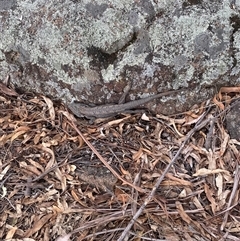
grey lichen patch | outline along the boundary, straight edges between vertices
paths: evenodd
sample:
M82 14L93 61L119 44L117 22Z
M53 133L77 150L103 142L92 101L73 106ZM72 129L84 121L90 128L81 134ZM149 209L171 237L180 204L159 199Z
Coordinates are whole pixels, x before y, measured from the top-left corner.
M232 10L226 7L225 9L214 13L207 9L200 11L197 4L194 8L190 8L179 16L174 16L172 21L164 21L160 19L154 23L150 29L151 42L154 50L154 55L153 62L157 63L161 63L165 65L173 66L177 75L177 79L186 86L188 81L193 80L210 84L213 79L216 79L227 72L231 66L231 57L227 53L230 45L228 36L231 29L229 22L225 20L225 16L231 16ZM203 79L196 78L195 73L199 71L199 67L204 68L202 75ZM218 19L218 23L216 26L216 19Z
M121 11L110 9L105 11L106 15L105 15L100 19L95 21L87 33L87 37L92 45L100 49L104 52L110 54L114 53L121 49L132 39L133 35L133 28L128 22L126 18L125 20L125 15Z
M17 2L16 0L1 0L0 3L0 11L4 10L8 10L10 9L14 10L16 8Z
M133 51L134 54L137 55L141 54L142 53L150 53L152 50L150 43L150 37L147 31L145 30L141 30L143 31L139 31L136 39L135 44L134 42L135 47Z
M140 9L148 15L150 19L154 18L156 14L152 1L148 0L140 0L139 3Z
M85 5L87 11L91 14L93 18L96 18L102 16L106 9L107 9L108 5L105 3L100 4L89 2L91 3L87 3L86 6Z

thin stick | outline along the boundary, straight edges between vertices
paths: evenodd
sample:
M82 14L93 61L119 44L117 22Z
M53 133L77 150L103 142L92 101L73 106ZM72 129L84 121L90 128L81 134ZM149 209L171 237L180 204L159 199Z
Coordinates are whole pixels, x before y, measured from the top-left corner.
M234 199L239 186L240 174L239 166L237 162L235 173L234 180L234 182L231 194L228 202L227 209L229 209L231 207L233 200ZM224 230L225 227L228 219L229 213L230 210L228 210L225 214L223 220L223 221L220 228L221 231Z

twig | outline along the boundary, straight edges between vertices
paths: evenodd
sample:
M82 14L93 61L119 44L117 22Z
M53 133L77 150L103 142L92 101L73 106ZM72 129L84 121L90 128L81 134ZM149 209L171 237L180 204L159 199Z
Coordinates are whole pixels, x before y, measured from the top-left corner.
M0 184L0 190L2 188L4 184L12 174L11 172L9 175L8 173L8 175Z
M240 173L239 164L237 163L235 172L233 188L228 202L227 209L229 209L235 196L238 189L240 177ZM222 224L220 229L221 231L224 230L224 229L226 225L229 214L229 210L225 213Z
M117 231L121 231L125 229L123 228L114 228L116 229L106 230L92 234L89 235L84 237L82 240L90 238L97 237L97 235L105 234L108 233L112 233ZM137 238L141 238L141 240L159 241L166 241L166 239L162 240L164 239L156 239L145 237L141 235L141 236L135 233L130 231L130 235L131 234Z
M122 211L118 211L109 215L104 216L91 221L82 223L82 225L71 232L68 234L72 234L71 235L78 232L85 230L85 229L98 226L100 224L104 224L105 222L109 222L117 220L121 218L128 217L130 214L131 216L131 210L127 210L124 215L123 215Z
M53 166L50 168L46 170L40 175L32 180L30 181L33 182L34 182L40 179L41 179L46 175L52 171L59 167L67 160L70 155L70 152L65 158L58 163Z

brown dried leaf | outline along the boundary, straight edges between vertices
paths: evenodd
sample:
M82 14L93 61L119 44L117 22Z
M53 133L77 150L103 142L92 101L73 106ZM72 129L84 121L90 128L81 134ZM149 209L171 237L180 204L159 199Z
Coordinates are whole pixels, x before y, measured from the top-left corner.
M144 149L140 148L139 149L135 154L134 152L133 159L134 161L139 160L139 159L143 154L143 150Z
M192 220L187 214L184 210L180 202L178 201L176 201L176 207L178 211L179 214L184 221L189 224L193 221Z
M211 208L214 215L216 212L217 203L216 202L214 198L213 199L214 194L213 192L205 182L204 187L205 193L207 198L210 202L211 204Z
M219 94L215 95L213 99L213 103L217 106L218 106L221 111L223 111L225 108L224 104L216 99L218 99L218 97L221 101L222 97L220 91Z
M202 168L198 170L197 171L194 175L193 173L193 176L199 176L210 175L220 173L224 173L230 176L230 175L229 171L221 169L210 170L205 168Z
M65 191L67 186L66 178L65 175L63 175L58 167L55 169L55 175L61 183L62 191Z
M240 87L221 87L219 91L219 94L224 93L232 93L230 92L235 93L240 93Z
M121 165L120 167L121 171L123 175L127 177L126 179L132 178L131 177L131 173L130 175L129 171L125 170Z
M204 116L205 113L203 113L199 116L195 116L197 117L193 119L192 117L190 120L189 120L185 122L183 126L189 126L198 122L200 118L201 120L202 116Z
M194 196L193 201L193 202L198 209L203 210L204 210L204 208L199 200L196 196ZM205 212L201 212L201 213L205 219L206 217L207 219L207 216Z
M220 173L216 176L215 180L216 182L216 186L218 190L217 196L220 197L222 195L223 189L223 177L221 173Z
M197 221L199 220L196 221L191 219L187 214L183 208L180 202L178 201L177 200L176 205L177 209L182 219L189 224L194 225L198 228L201 234L205 237L209 238L209 236L210 235L206 234L205 233L202 227L201 228L201 224Z
M129 119L129 115L128 117L120 118L121 119L116 119L112 121L110 121L106 124L100 127L106 129L111 127L112 126L118 125L124 121L124 120Z
M37 133L34 137L33 141L36 146L39 142L40 138L41 138L43 133ZM45 133L45 132L44 131L44 133Z
M168 116L166 116L161 114L157 114L156 117L159 118L160 118L170 123L174 123L173 122L177 124L184 124L186 121L185 117L180 119L177 119L171 118Z
M4 102L4 104L7 100L8 99L0 95L0 102Z
M86 204L80 200L80 199L75 191L76 190L71 190L71 194L75 201L77 201L81 206L82 204L82 206L87 208L88 207L87 204Z
M166 176L168 178L174 182L176 186L177 185L186 186L190 186L191 188L192 184L190 181L188 181L184 180L176 177L171 174L172 173L167 173ZM170 182L168 181L166 180L166 182Z
M47 215L46 215L42 217L38 220L35 220L35 221L32 228L26 231L24 237L28 237L27 238L31 236L42 228L54 215L53 214L49 214Z
M53 106L53 102L48 98L44 96L42 96L42 97L46 103L48 107L50 118L53 122L55 119L55 111Z
M214 152L210 149L209 150L207 153L207 157L209 162L208 167L209 170L215 170L217 167L216 161L218 157L217 153L216 152L212 153Z
M6 240L13 238L14 234L15 234L17 229L19 228L16 227L11 227L11 228L8 232L6 236Z
M9 140L9 135L3 134L4 135L0 136L0 146L4 146Z
M117 200L119 201L124 204L123 205L124 207L126 204L129 200L130 199L128 194L124 193L121 189L116 187L115 192L116 201Z
M220 152L220 156L224 156L223 155L225 152L227 148L230 138L229 134L226 134L228 133L224 130L222 130L223 140L221 144Z
M37 167L30 165L24 161L21 161L19 164L22 169L23 167L26 171L30 171L30 175L29 173L30 177L32 173L38 176L42 173L37 169Z
M9 134L9 138L11 135L11 142L18 138L20 136L24 134L28 131L30 130L30 128L26 126L22 126L18 128L10 135Z
M20 95L14 90L9 88L5 85L0 82L0 92L1 92L9 96L16 96L16 97Z
M164 235L167 241L180 241L181 240L178 234L174 233L171 229L168 231L166 231L166 227L164 232L165 234ZM187 239L186 241L188 241Z
M51 157L47 164L46 168L44 169L46 170L50 169L54 164L55 160L55 155L53 151L51 149L44 146L44 142L43 144L36 146L38 147L44 151L45 152L49 153Z
M223 96L222 93L239 93L240 91L240 87L222 87L221 89L220 87L219 93L216 95L215 96L213 100L213 101L221 110L225 110L223 109L225 108L223 103L218 101L217 99L219 99L221 101L223 100ZM227 102L229 103L231 99L229 97ZM225 101L226 103L226 100Z
M44 170L43 166L38 162L33 160L30 158L29 157L28 161L31 165L39 169L39 171L40 169L42 173Z

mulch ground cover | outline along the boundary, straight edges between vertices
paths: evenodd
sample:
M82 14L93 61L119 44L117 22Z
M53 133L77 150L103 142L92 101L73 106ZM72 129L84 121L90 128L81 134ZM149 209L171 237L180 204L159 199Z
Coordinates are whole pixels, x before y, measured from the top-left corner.
M238 99L234 88L224 88L214 97L184 113L172 116L154 115L149 113L123 114L111 119L97 120L92 124L83 119L75 119L63 104L53 101L45 96L31 93L19 94L1 83L0 90L0 236L1 240L45 241L52 240L61 241L74 240L119 240L167 240L171 241L186 240L240 240L239 181L240 176L239 141L231 139L226 129L225 116Z

